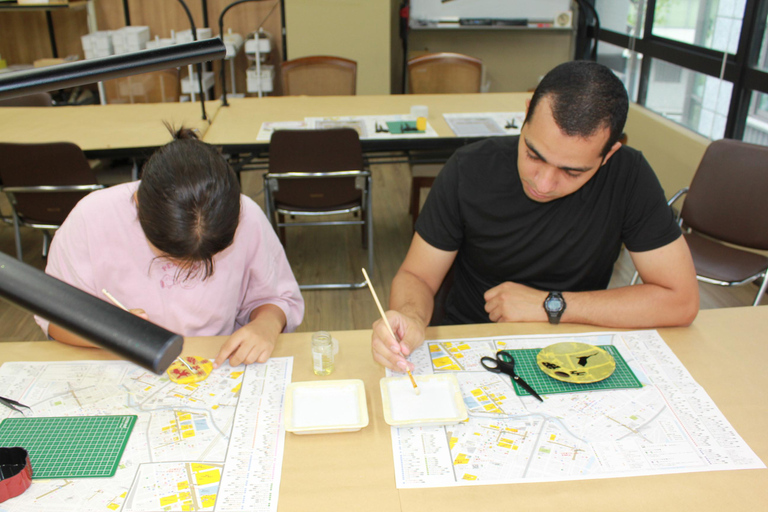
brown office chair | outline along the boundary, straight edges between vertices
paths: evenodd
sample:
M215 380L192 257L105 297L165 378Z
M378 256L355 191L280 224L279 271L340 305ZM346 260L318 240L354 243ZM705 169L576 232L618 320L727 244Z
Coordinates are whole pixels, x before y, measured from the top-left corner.
M413 94L468 93L481 93L481 88L483 69L482 60L473 57L456 53L441 52L428 54L409 59L407 64L408 80L408 93Z
M763 279L753 302L754 307L759 304L766 290L768 263L768 257L745 249L768 251L768 231L764 223L768 215L768 168L768 147L756 145L734 140L724 139L710 143L689 186L680 190L669 201L670 206L687 192L686 197L679 215L685 238L690 248L699 281L724 286L736 286ZM634 273L632 284L637 281L638 273Z
M409 59L407 66L408 72L408 93L415 94L468 93L479 93L481 88L483 69L481 60L467 55L446 52L427 54ZM431 187L437 175L452 152L437 151L419 151L410 153L412 179L409 211L415 224L419 211L421 189Z
M52 231L58 229L77 202L91 191L104 187L97 184L95 174L78 145L66 142L53 143L30 144L0 143L0 177L2 188L11 203L17 255L19 260L23 260L20 226L26 226L42 230L44 236L43 257L47 256Z
M362 227L363 247L367 249L369 274L373 272L373 243L371 187L371 176L369 171L365 170L361 144L357 132L350 128L320 130L279 130L274 132L271 138L269 154L269 172L264 176L265 206L267 216L285 245L285 228L291 226L313 226L358 225ZM365 281L358 282L300 285L302 290L359 288L365 286ZM302 216L316 219L322 215L340 215L352 213L356 220L288 222L286 217L293 218Z
M344 95L356 95L356 73L357 65L355 61L339 57L329 56L309 56L282 62L281 67L282 89L284 95L294 96L299 95L321 96Z
M50 94L46 92L40 92L8 99L0 100L0 107L48 107L52 106L52 98Z

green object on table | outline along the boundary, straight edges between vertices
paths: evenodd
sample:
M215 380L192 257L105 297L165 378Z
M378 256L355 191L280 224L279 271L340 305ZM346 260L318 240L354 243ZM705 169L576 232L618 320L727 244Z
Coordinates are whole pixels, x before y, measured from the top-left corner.
M387 126L389 130L390 134L394 134L425 133L425 131L421 130L417 130L416 121L387 121Z
M541 349L523 349L503 350L514 357L516 362L515 369L516 373L528 383L540 395L614 389L641 388L642 385L614 345L599 345L613 357L616 363L616 370L607 378L599 382L581 384L560 381L550 377L538 368L536 356ZM512 382L516 395L521 396L530 396L530 394L514 381Z
M0 423L0 446L11 447L20 446L28 451L33 471L32 479L107 477L114 475L137 418L134 414L109 416L54 417L7 418Z

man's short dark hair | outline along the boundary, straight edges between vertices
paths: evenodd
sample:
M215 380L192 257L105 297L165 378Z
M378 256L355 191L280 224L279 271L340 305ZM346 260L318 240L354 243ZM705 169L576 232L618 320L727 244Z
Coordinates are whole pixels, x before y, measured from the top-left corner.
M610 129L610 135L602 153L604 157L621 137L626 121L629 104L626 88L616 75L607 67L592 61L578 60L559 65L546 74L539 84L534 93L529 106L526 121L532 118L535 109L540 100L545 97L549 98L555 122L567 136L589 137L606 127Z

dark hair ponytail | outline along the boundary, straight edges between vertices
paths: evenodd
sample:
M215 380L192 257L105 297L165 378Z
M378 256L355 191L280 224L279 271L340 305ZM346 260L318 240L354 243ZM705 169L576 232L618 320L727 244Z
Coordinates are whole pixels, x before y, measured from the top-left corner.
M213 257L232 244L239 220L240 210L240 187L236 175L217 149L199 140L194 131L183 126L176 130L169 123L165 123L175 139L156 151L144 165L142 177L137 194L139 220L145 235L151 244L179 265L179 276L187 279L199 276L205 279L214 273Z

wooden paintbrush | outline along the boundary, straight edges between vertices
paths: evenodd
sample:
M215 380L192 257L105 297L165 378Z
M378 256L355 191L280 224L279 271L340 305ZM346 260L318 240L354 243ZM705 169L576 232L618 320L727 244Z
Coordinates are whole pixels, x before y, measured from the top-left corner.
M374 299L381 316L393 339L399 342L400 341L394 332L387 318L376 293L370 280L365 268L361 268L368 286ZM415 394L420 394L420 390L410 370L406 370L414 389Z

